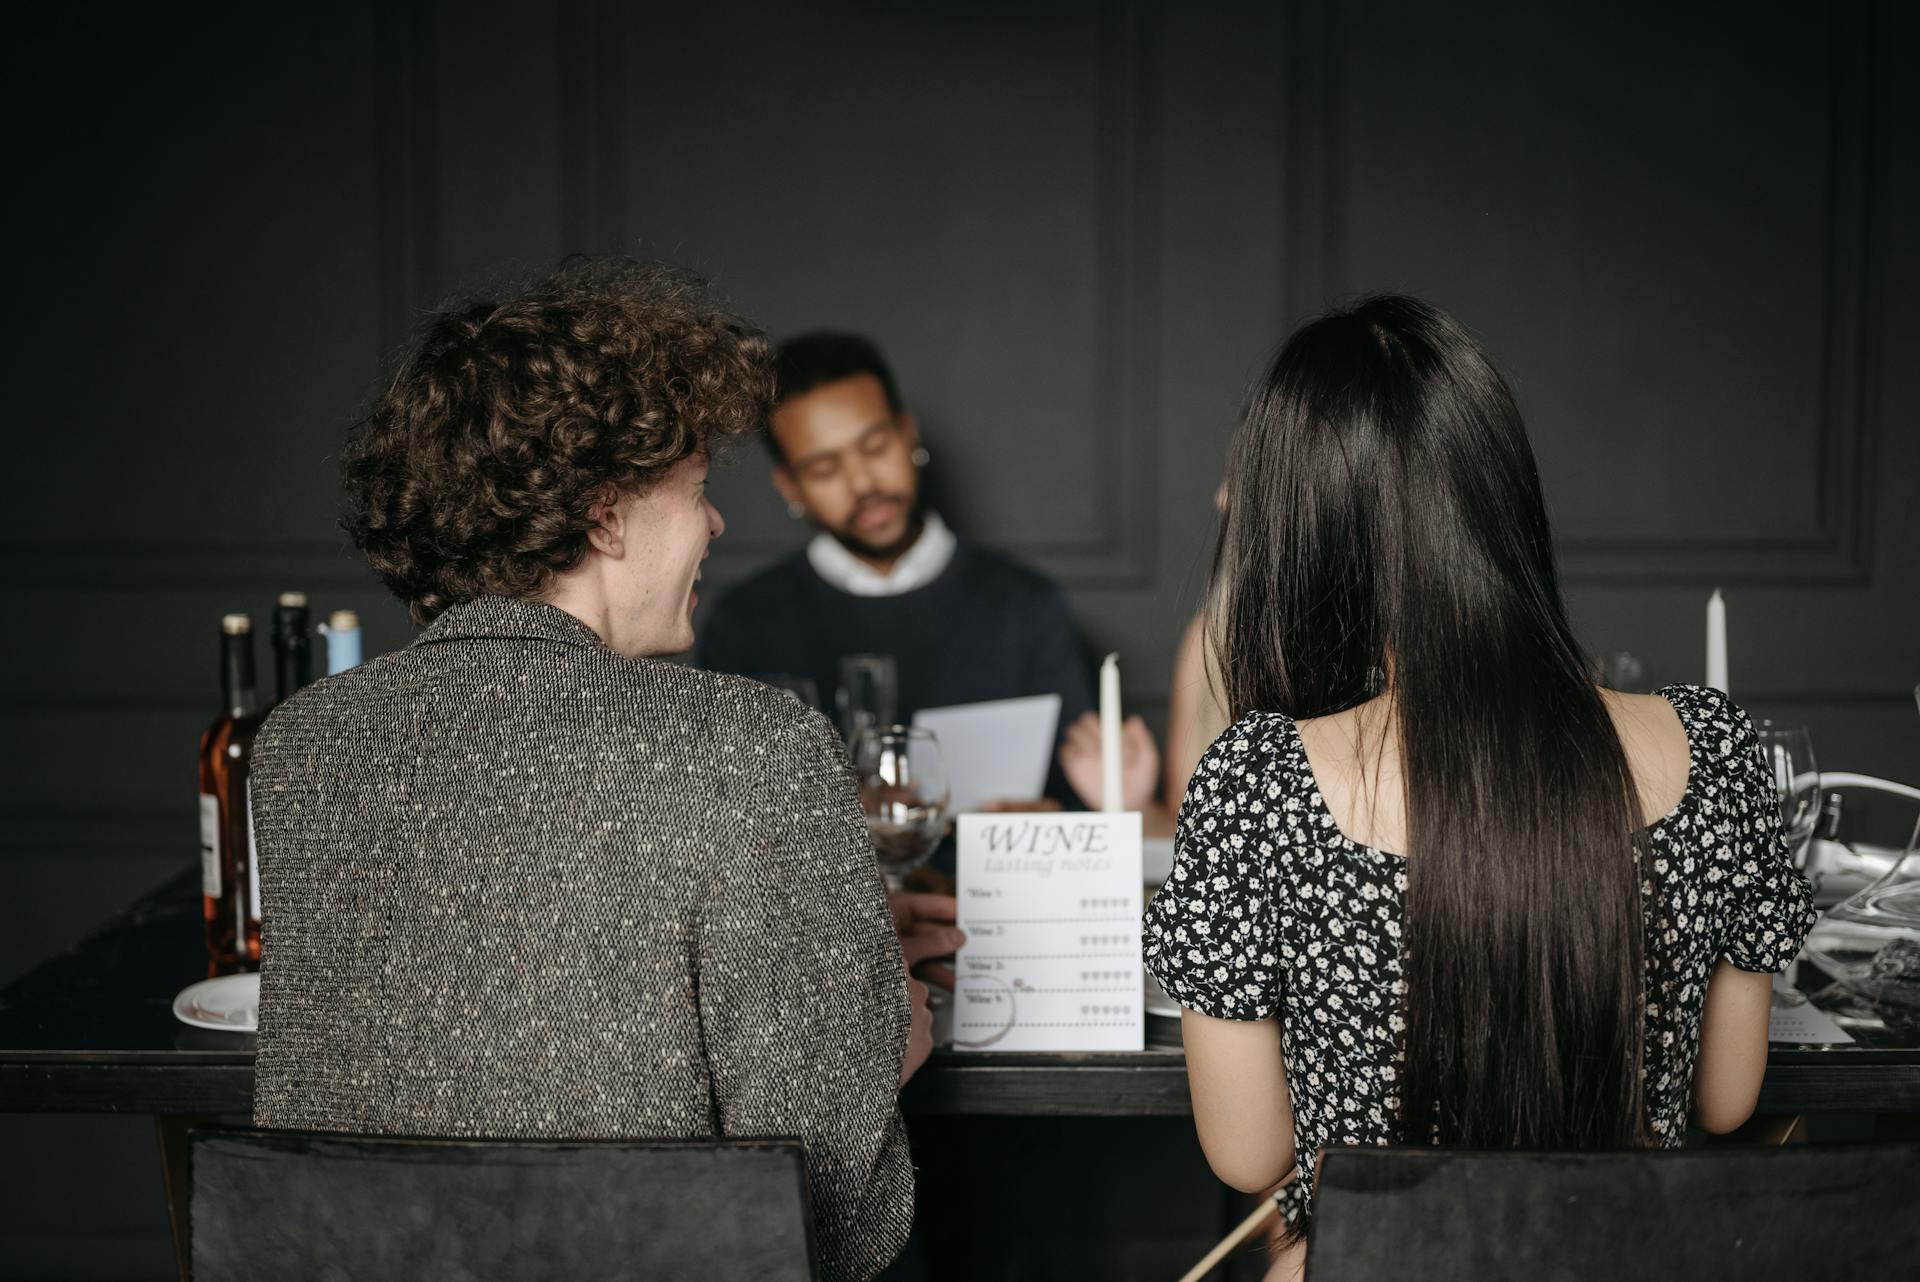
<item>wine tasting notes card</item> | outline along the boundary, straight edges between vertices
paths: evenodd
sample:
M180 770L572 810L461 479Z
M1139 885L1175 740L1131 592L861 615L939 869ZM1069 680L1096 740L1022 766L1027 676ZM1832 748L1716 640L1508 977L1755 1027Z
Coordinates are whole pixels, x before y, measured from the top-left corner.
M1138 813L1031 813L1027 814L961 814L958 820L957 874L958 923L968 937L957 958L954 1025L955 1049L989 1051L1140 1051L1144 1044L1141 939L1141 821Z

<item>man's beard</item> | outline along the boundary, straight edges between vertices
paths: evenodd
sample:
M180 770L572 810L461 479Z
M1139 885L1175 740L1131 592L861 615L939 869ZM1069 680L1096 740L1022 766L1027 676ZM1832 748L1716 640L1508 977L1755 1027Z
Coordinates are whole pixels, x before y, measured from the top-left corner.
M875 561L894 561L911 548L924 531L924 510L917 498L909 502L907 521L901 536L885 545L877 545L862 539L851 530L828 529L828 533L845 548L856 556ZM850 522L858 516L857 509L849 518Z

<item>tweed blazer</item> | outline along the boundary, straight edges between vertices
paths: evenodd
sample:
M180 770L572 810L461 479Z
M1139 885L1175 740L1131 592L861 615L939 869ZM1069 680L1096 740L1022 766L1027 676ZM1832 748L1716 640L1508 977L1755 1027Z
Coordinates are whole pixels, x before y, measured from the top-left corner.
M412 646L311 686L273 711L258 736L250 776L263 914L263 964L254 1119L260 1126L423 1136L548 1137L794 1136L805 1146L822 1267L828 1278L868 1279L896 1254L911 1225L912 1171L896 1096L910 1021L902 958L844 751L829 723L783 693L749 680L616 655L572 615L538 602L487 597L448 609Z

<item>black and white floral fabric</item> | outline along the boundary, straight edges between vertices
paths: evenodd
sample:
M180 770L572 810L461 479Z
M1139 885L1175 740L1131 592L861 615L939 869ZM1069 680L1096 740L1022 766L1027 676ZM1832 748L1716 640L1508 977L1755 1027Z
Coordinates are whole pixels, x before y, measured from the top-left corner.
M1205 1014L1231 1020L1279 1019L1294 1119L1298 1178L1280 1196L1290 1215L1306 1210L1316 1155L1325 1146L1395 1143L1405 1024L1401 934L1407 879L1404 858L1351 841L1340 832L1314 780L1294 722L1279 714L1251 713L1227 729L1199 762L1180 813L1173 874L1147 908L1144 937L1146 966L1175 1001ZM1756 735L1748 717L1717 690L1675 685L1659 691L1676 709L1690 743L1690 772L1684 797L1649 831L1642 885L1647 927L1645 1093L1650 1131L1660 1145L1677 1146L1684 1136L1707 981L1719 957L1752 972L1778 972L1795 956L1813 920L1810 888L1786 857L1774 784L1758 757Z

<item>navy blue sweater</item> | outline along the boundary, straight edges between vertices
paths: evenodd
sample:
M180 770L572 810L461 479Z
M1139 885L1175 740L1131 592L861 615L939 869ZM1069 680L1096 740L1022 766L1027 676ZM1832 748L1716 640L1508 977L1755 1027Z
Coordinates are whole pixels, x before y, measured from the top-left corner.
M698 660L707 669L761 678L785 674L811 677L832 716L841 656L860 653L893 654L898 664L900 720L908 723L918 709L1056 692L1062 699L1060 731L1092 706L1091 661L1081 646L1061 590L1049 578L1006 555L962 540L943 573L926 586L894 596L866 597L846 593L821 578L801 551L780 561L726 592L713 606L700 631ZM1055 761L1046 791L1073 809L1082 805L1066 786Z

